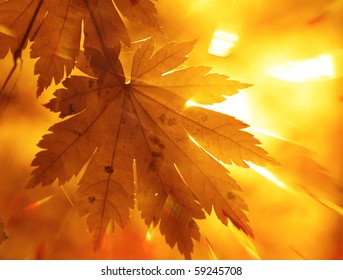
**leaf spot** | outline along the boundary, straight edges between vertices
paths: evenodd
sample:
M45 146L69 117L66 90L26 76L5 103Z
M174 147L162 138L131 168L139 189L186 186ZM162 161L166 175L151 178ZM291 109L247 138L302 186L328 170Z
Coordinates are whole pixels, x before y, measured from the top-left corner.
M75 112L75 108L74 110L73 104L70 104L68 110L69 108L69 115L76 113Z
M164 124L166 123L166 113L165 115L164 113L160 115L159 119L163 125Z
M176 124L177 122L175 118L168 118L167 121L168 126L172 126Z
M231 191L229 192L228 193L228 197L231 201L232 200L236 199L236 195Z
M75 133L79 138L82 134L82 133L78 131L74 130L73 133Z
M177 124L177 122L176 118L168 118L166 114L164 113L162 114L161 114L159 118L160 122L164 125L167 124L168 126L172 126L176 124Z
M208 118L206 114L201 114L201 120L202 122L206 122Z
M151 161L149 164L148 170L149 168L149 170L154 172L155 170L156 172L156 165L154 161Z
M94 196L92 196L88 197L89 204L90 203L92 203L96 200Z
M109 174L112 174L113 172L113 166L105 166L104 171Z
M151 156L156 159L163 159L164 157L163 158L163 153L161 152L153 152L155 151L151 152Z

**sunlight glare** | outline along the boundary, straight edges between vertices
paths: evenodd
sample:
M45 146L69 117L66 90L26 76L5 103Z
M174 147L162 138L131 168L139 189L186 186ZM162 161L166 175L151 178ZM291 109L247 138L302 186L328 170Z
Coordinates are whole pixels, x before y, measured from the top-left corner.
M186 107L190 107L194 106L214 111L225 114L230 115L243 121L244 122L251 122L251 110L249 102L249 95L244 90L240 90L239 93L231 96L226 96L224 101L219 103L210 104L206 105L197 103L191 100L188 100L185 105Z
M254 244L253 243L246 234L236 228L232 223L228 223L228 227L229 227L233 234L239 242L247 252L252 258L257 260L261 260L261 258Z
M133 180L133 182L135 190L137 190L137 164L136 159L133 159L132 164Z
M205 237L208 247L209 251L210 258L213 260L218 260L218 258L214 252L213 248L207 237Z
M152 236L150 232L151 231L147 231L146 236L146 241L151 242L152 238Z
M30 211L37 208L46 203L55 195L51 195L49 196L48 196L31 204L28 205L22 210L26 211Z
M225 101L224 101L220 103L216 103L210 106L209 109L216 111L221 113L230 115L241 120L241 121L250 123L252 118L251 113L252 111L249 105L249 95L244 90L240 90L239 93L232 96L227 96Z
M292 61L282 64L273 66L266 71L268 75L278 79L294 83L319 80L322 80L334 77L335 73L334 69L333 60L331 55L319 55L319 56L299 62Z
M197 106L199 105L195 102L191 100L188 100L185 105L187 107Z
M343 208L336 204L330 201L325 199L326 198L319 198L316 196L312 194L309 194L311 197L324 206L332 210L341 215L343 215Z
M0 33L1 33L10 37L16 38L15 37L15 36L11 30L7 27L3 25L0 24Z
M251 127L253 126L249 127L253 130L263 134L274 138L277 139L284 141L291 142L293 143L294 142L290 140L281 136L276 133L275 132L266 130L261 128L255 127Z
M285 190L290 191L291 191L291 188L285 184L285 183L280 180L272 173L268 170L260 166L256 165L251 162L247 161L245 161L249 167L262 176L266 178L270 181L272 182L279 187Z
M231 52L239 38L239 37L235 31L236 28L232 25L224 23L219 23L217 28L214 32L208 49L208 53L209 53L216 56L223 57L227 57Z
M190 140L196 145L202 149L204 148L189 134L190 135L188 135Z

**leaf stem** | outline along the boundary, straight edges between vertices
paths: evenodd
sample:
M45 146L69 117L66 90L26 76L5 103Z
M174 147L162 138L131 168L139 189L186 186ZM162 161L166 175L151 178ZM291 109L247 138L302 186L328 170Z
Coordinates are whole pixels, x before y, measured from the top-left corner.
M43 3L44 0L40 0L29 23L22 39L21 40L19 45L15 50L13 54L13 60L14 64L11 70L7 76L4 83L1 88L0 91L0 96L2 95L9 81L13 75L17 67L17 62L19 58L22 63L22 51L27 40L30 32L33 26L35 20ZM14 90L14 87L13 87L10 94L5 101L3 107L0 111L0 116L1 116L6 107L9 100Z

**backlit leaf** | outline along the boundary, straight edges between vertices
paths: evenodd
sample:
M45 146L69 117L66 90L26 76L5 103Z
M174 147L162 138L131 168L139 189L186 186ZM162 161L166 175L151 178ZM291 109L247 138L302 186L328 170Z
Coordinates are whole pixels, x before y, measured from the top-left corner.
M34 73L38 75L37 94L39 95L54 81L57 85L66 76L70 75L77 59L81 48L103 50L112 47L120 42L130 45L130 40L125 25L121 19L120 12L130 20L159 30L156 8L150 0L131 1L119 0L114 1L108 0L62 0L57 2L53 0L9 0L0 2L0 58L4 58L10 49L15 60L19 58L22 50L26 47L28 41L33 41L31 48L31 58L39 58L35 64ZM82 31L84 35L84 45L80 46ZM89 58L92 55L86 52Z
M248 126L232 117L200 108L185 106L187 100L194 95L200 101L221 101L223 94L232 94L249 85L230 80L226 76L208 73L210 69L206 67L194 67L173 71L182 65L195 42L169 43L154 53L153 39L147 39L134 55L130 82L126 82L116 51L109 52L112 59L98 59L90 62L96 76L92 77L73 76L64 81L65 88L55 91L56 97L46 105L49 109L69 118L52 126L49 134L45 135L38 145L43 150L37 154L33 162L36 167L28 187L33 187L39 184L48 185L57 179L61 185L80 172L81 168L89 161L78 188L78 208L81 215L88 215L88 226L94 237L94 245L98 248L108 225L112 220L122 228L126 225L135 202L147 226L158 226L170 247L176 246L186 258L190 258L193 250L193 240L199 240L201 234L195 220L205 218L205 212L209 214L214 210L218 218L226 225L229 219L235 226L253 237L245 212L249 209L240 195L241 188L216 159L246 167L243 159L259 164L274 163L252 135L242 130ZM137 174L137 184L134 184L133 173ZM183 79L177 78L181 70Z

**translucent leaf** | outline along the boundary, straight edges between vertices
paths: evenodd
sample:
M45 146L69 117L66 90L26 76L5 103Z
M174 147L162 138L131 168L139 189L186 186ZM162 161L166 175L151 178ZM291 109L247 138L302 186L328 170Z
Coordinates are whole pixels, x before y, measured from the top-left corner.
M236 227L248 235L253 236L246 214L248 207L240 196L241 188L217 159L246 167L244 159L259 164L274 163L252 135L242 130L248 126L232 117L200 108L184 106L194 89L204 87L211 100L222 100L222 93L234 93L246 85L233 81L222 75L208 74L209 68L203 67L184 68L181 82L176 79L173 70L182 65L195 42L169 43L154 53L153 39L147 39L135 53L132 66L131 81L126 83L122 68L114 52L110 62L98 52L98 58L83 67L97 73L94 78L73 76L63 83L66 88L57 90L54 98L46 106L64 117L71 116L50 128L51 134L46 135L38 145L44 150L38 153L32 165L36 167L28 186L33 187L38 184L49 185L57 179L61 185L80 172L81 168L88 162L86 169L79 183L78 193L79 197L78 208L81 215L88 215L89 230L94 233L94 244L97 249L111 220L121 227L126 225L135 202L147 226L158 226L170 247L176 246L185 257L190 259L193 249L193 240L199 240L201 234L195 220L205 218L205 211L209 214L214 210L218 218L226 225L229 219Z

